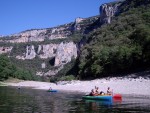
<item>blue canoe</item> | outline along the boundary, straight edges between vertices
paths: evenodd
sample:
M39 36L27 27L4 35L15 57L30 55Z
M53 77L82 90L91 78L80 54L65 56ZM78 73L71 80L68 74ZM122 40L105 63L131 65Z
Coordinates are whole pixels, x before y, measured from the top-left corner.
M59 92L56 90L48 90L48 92Z
M113 97L114 96L108 95L102 95L98 96L84 96L81 98L91 100L95 100L108 101L112 101Z

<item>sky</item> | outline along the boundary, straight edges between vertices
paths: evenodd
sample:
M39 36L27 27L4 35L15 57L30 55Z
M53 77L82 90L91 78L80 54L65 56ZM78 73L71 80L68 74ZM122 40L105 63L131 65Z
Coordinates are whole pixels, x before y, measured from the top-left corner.
M0 0L0 35L9 35L32 29L38 29L56 27L56 26L66 24L74 21L76 17L87 18L93 16L99 15L99 8L101 4L111 2L115 0Z

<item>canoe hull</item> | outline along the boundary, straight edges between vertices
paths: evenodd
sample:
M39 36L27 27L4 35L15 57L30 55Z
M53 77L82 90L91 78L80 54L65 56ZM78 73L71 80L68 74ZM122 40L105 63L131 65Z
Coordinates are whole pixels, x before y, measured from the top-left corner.
M84 99L93 100L100 100L107 101L111 101L113 97L108 95L109 96L104 95L106 96L85 96L81 97Z
M48 92L57 92L57 90L48 90Z
M122 95L120 94L115 94L113 95L106 95L92 96L84 96L81 98L88 100L96 100L109 101L113 101L111 100L116 101L121 101L122 99Z

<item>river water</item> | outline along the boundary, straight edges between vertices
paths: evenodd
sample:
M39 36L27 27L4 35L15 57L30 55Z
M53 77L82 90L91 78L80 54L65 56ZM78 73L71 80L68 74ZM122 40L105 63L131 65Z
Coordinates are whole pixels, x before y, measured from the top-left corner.
M82 98L83 94L81 93L76 93L59 91L54 93L48 92L44 90L38 90L34 89L26 88L17 89L16 87L0 87L0 113L150 113L150 97L148 96L134 95L123 95L123 100L121 101L110 102L108 101L95 101L83 100Z

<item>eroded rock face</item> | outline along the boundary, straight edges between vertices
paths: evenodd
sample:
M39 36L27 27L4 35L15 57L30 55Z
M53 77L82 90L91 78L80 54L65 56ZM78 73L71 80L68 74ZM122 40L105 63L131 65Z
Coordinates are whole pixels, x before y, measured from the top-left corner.
M58 68L54 70L50 70L46 72L36 72L36 75L41 76L47 76L45 77L50 76L48 77L53 76L54 76L64 67L62 66L58 67Z
M44 61L41 65L42 70L43 69L46 68L46 65Z
M78 17L80 18L76 18L75 21L74 26L73 26L75 31L81 30L81 28L80 23L85 19Z
M14 48L11 46L9 47L0 47L0 54L7 53L12 52L10 51Z
M7 37L11 38L7 40L2 40L2 42L17 43L23 43L35 41L36 42L41 42L48 39L48 40L59 39L66 38L72 34L71 24L66 24L64 25L52 28L46 29L38 29L25 31L17 34L14 34Z
M2 36L3 38L2 40L0 37L0 42L11 43L23 43L34 42L32 41L37 42L41 42L49 40L60 39L68 38L73 35L75 31L79 31L82 35L83 34L88 30L86 28L96 21L98 19L98 15L97 17L83 18L85 19L81 18L76 18L75 21L70 23L66 24L51 28L41 29L33 29L25 31L11 35L6 36Z
M53 76L57 74L60 69L59 68L56 70L49 70L49 71L45 73L44 72L42 76Z
M76 44L75 44L72 42L68 42L66 43L62 42L59 44L54 44L40 45L39 44L38 49L36 52L35 49L34 45L31 45L26 47L25 56L16 56L17 59L23 59L21 60L30 59L34 59L37 55L40 58L45 59L54 57L55 59L54 66L62 66L67 63L71 61L73 59L71 58L76 58L77 56L77 48Z
M18 55L17 54L16 59L25 60L25 56Z
M48 58L53 57L56 55L56 51L57 51L58 44L48 44L46 45L40 45L39 44L37 53L39 57L44 59Z
M17 55L16 58L19 59L23 60L28 59L32 59L36 57L37 55L39 58L46 59L51 57L55 57L57 49L57 48L59 44L48 44L44 45L38 45L38 49L36 51L34 45L31 45L26 47L26 51L23 53L26 53L22 56L23 55Z
M58 46L55 58L55 64L53 65L58 66L60 66L67 63L71 61L72 58L76 58L77 56L77 49L76 44L72 43L74 42L64 43L63 42Z
M35 58L36 54L35 50L33 45L29 46L26 47L26 52L25 59L31 59Z
M119 2L117 5L117 3L115 4L104 4L100 6L100 23L103 24L110 24L113 16L118 12L118 7L120 6Z
M69 37L72 33L72 27L71 29L72 25L71 27L72 24L64 24L66 25L62 25L60 26L47 29L37 29L24 31L16 34L5 36L6 38L7 36L6 40L3 39L2 41L0 38L0 42L16 43L22 43L33 42L33 41L37 42L41 42L48 39L49 40L57 39L68 38L68 35Z
M46 34L48 39L50 40L55 39L61 39L66 38L72 34L71 27L69 24L66 24L66 25L54 28L50 29L48 29Z
M44 30L32 30L26 31L16 34L12 35L13 39L9 40L7 40L7 42L14 43L22 43L34 41L41 42L39 41L44 41L45 37L44 34L45 36L46 30L47 29L42 29Z
M34 45L29 45L31 46L26 46L26 48L24 52L20 55L16 55L16 57L14 58L22 60L30 59L34 59L36 57L36 53Z
M69 37L74 38L74 35L76 32L80 34L81 32L81 36L86 33L88 33L84 31L86 31L90 32L92 28L89 28L89 26L96 22L99 18L99 16L94 16L96 17L84 18L76 18L75 21L68 24L61 25L56 27L43 29L35 29L29 30L19 33L7 36L4 38L3 36L3 39L0 39L0 42L9 43L27 43L23 45L27 46L26 47L22 46L21 52L19 51L15 51L14 54L12 52L13 57L14 57L21 60L33 59L36 57L43 59L44 62L40 64L41 69L43 69L43 72L41 71L37 72L37 75L44 76L51 76L56 75L56 73L63 68L63 65L71 61L72 59L77 57L77 51L79 51L80 47L84 45L85 41L81 40L78 46L78 47L72 42L62 42L59 44L52 44L53 41L47 41L56 39L68 38L70 41ZM48 64L49 62L51 66L56 66L55 70L50 70L46 72L44 72L48 68ZM28 46L25 45L29 43L28 42L34 42L32 41L40 42L38 43L34 43L32 44L34 45L29 45L33 43L30 43ZM4 51L2 48L0 51L2 53L4 53ZM48 61L49 59L47 58L50 58L50 61ZM8 48L7 51L9 51ZM52 63L50 62L51 60L52 62ZM57 42L58 43L60 40ZM87 28L88 26L88 30Z

